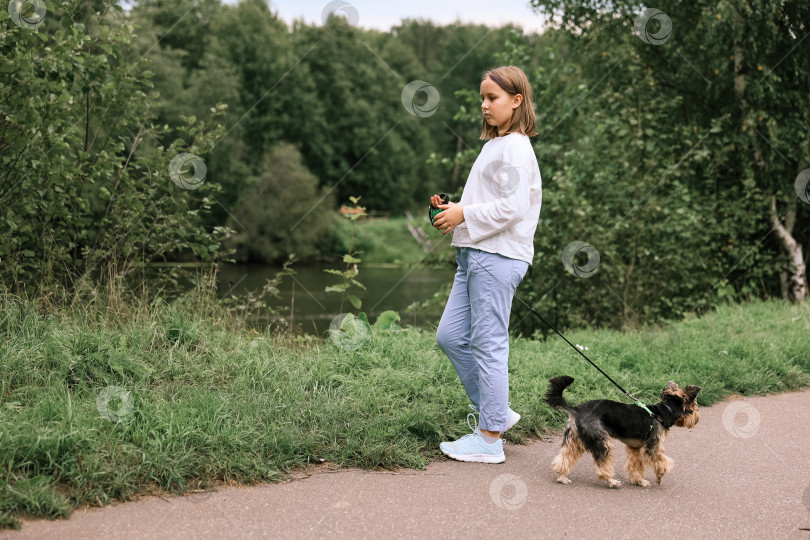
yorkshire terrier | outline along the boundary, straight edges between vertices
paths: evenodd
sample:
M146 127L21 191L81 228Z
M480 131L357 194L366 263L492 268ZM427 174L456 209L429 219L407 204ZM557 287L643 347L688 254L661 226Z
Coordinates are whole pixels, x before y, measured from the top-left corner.
M567 476L578 459L587 451L593 455L598 478L607 482L610 488L618 487L622 483L614 478L614 447L611 437L619 440L627 446L627 459L624 467L631 483L646 487L650 484L644 477L645 468L650 467L654 470L658 484L674 468L674 461L664 454L663 444L670 428L674 426L693 428L699 419L699 410L696 397L702 388L695 386L687 386L682 390L671 380L661 393L660 402L648 407L654 416L636 404L625 404L609 400L591 400L572 407L563 397L563 391L575 381L572 377L564 375L549 379L550 386L543 400L554 408L569 411L569 420L564 433L561 450L552 462L552 468L559 476L556 481L563 484L570 484L571 480Z

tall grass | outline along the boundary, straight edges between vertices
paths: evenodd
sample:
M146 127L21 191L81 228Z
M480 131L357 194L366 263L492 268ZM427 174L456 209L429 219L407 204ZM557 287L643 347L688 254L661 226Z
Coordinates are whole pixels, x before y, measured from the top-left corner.
M162 490L177 492L208 487L224 481L249 482L281 480L292 468L325 460L345 466L421 468L439 456L438 442L464 434L468 403L454 369L436 345L432 330L372 330L349 342L316 339L247 330L204 297L191 295L171 304L157 300L126 309L42 312L42 306L9 297L0 299L0 527L17 527L19 516L64 517L80 504L100 505ZM699 403L709 405L732 393L757 394L797 389L810 384L810 350L806 339L810 325L810 307L773 301L723 307L708 316L629 334L607 331L572 331L567 339L587 347L590 357L640 399L653 402L668 380L703 386ZM561 427L565 418L540 402L549 377L566 373L578 379L566 395L572 402L599 397L622 399L621 394L558 338L543 342L515 339L510 347L511 404L524 418L507 436L516 443Z

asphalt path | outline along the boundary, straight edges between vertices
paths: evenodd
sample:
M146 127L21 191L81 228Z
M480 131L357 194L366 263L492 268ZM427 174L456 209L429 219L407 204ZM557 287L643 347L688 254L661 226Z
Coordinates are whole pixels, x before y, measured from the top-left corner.
M561 443L561 435L523 445L505 444L506 462L498 465L441 461L430 464L425 470L378 471L338 470L327 465L315 471L300 471L288 482L247 487L224 487L214 492L180 496L152 497L113 506L75 510L69 520L25 520L21 531L0 531L0 538L13 540L33 538L359 538L676 538L796 538L810 540L810 390L763 397L745 397L701 409L701 420L694 429L672 428L666 443L666 453L675 460L675 468L658 486L651 471L646 472L652 486L645 488L628 484L624 470L625 448L617 442L617 475L624 485L611 490L597 480L590 455L583 456L570 475L572 485L557 484L550 463Z

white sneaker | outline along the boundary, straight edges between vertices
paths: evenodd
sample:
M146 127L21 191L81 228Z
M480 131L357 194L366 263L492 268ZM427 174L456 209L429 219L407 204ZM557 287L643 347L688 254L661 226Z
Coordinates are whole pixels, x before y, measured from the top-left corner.
M494 443L489 443L485 442L479 430L477 428L474 433L465 436L453 442L442 442L439 449L446 455L451 458L459 461L489 463L503 463L505 460L505 455L503 451L503 442L500 438Z

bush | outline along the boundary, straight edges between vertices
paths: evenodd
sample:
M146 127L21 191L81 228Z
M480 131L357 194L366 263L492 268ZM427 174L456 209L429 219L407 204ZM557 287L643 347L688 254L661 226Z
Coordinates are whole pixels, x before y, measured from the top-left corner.
M133 56L131 44L135 32L119 5L94 15L78 0L65 0L48 4L49 15L35 30L16 26L5 12L0 13L0 168L0 262L0 284L24 293L50 289L49 284L79 286L87 278L105 277L109 268L122 280L143 270L153 261L189 252L199 259L212 261L228 231L220 226L207 230L200 224L214 203L207 195L220 187L208 181L193 190L181 188L172 181L169 169L181 152L204 156L224 129L214 123L226 106L211 108L213 123L182 117L178 130L154 126L152 104L159 99L152 89L147 59ZM188 172L185 168L178 173L183 178Z

